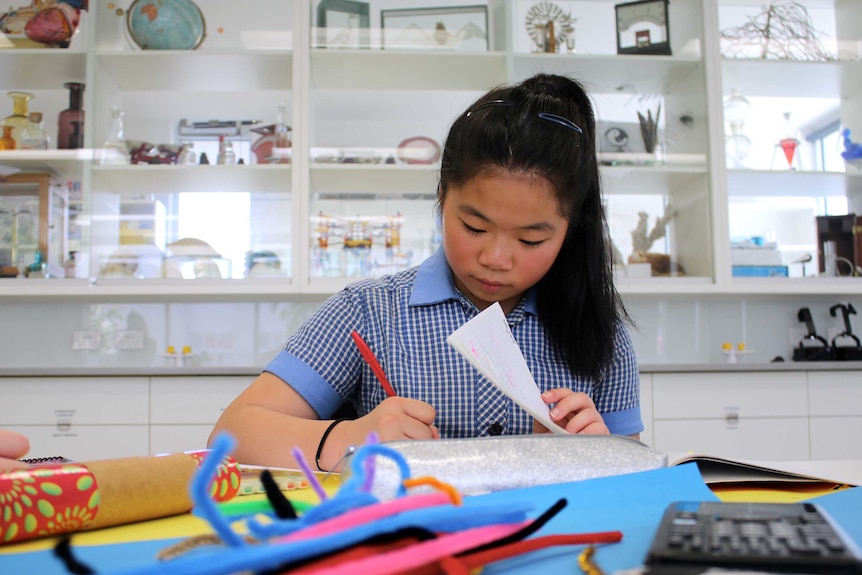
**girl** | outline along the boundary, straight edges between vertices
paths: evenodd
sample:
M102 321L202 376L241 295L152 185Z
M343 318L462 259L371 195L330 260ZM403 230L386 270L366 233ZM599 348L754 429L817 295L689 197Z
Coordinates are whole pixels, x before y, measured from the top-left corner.
M477 100L451 125L442 156L438 194L443 247L419 266L394 275L357 282L328 299L292 337L261 374L225 411L213 431L229 430L239 441L235 456L244 463L296 467L289 449L297 445L307 457L314 453L320 470L336 469L349 446L363 443L371 430L383 441L548 432L479 374L446 343L446 336L494 302L499 302L555 421L572 433L631 435L637 439L641 430L637 361L624 323L628 318L613 284L595 147L595 121L589 98L580 83L562 76L540 74L515 85L496 88ZM351 330L357 330L377 356L398 396L388 397L351 340ZM354 419L332 419L344 404L355 409Z

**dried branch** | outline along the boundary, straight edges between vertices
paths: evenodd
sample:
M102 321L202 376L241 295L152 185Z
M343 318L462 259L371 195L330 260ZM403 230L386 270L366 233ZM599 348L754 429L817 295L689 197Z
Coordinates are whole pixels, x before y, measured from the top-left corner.
M722 53L725 57L736 58L750 57L747 53L752 47L758 47L759 57L763 59L777 59L811 61L828 61L836 59L822 44L820 39L826 36L814 28L806 8L793 0L787 2L773 2L760 13L754 16L749 16L747 24L722 30Z

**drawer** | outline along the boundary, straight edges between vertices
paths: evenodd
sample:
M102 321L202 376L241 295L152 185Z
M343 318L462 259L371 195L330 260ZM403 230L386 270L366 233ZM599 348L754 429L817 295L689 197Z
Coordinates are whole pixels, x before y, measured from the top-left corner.
M723 457L774 461L787 460L800 461L809 459L809 439L807 418L747 418L739 421L737 425L730 427L722 420L698 420L654 421L655 449L666 452L691 452Z
M0 426L23 425L33 425L130 424L147 424L149 419L148 378L104 377L73 378L5 378L0 381Z
M725 373L652 373L653 389L653 420L672 419L724 418L731 415L741 418L752 417L784 417L807 416L807 380L805 372L775 372L771 373L755 372L729 372Z
M207 441L213 426L209 424L205 425L150 425L150 453L155 454L203 450L207 448Z
M862 371L832 371L828 372L809 372L808 376L809 386L809 412L811 416L847 415L856 416L862 416Z
M58 430L56 426L24 425L5 426L28 437L31 447L27 457L46 457L61 456L77 461L86 461L115 458L143 456L148 454L148 425L74 425Z
M151 404L150 421L154 424L206 424L213 426L224 410L252 381L248 376L202 377L151 377Z
M856 459L862 459L862 444L859 440L859 435L862 428L862 416L856 417L810 417L811 453L814 460Z

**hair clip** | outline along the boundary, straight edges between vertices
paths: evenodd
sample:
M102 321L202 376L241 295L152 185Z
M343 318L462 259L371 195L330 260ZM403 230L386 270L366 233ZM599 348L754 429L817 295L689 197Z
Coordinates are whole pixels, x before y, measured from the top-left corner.
M499 105L504 105L508 106L510 103L504 100L496 99L498 100L492 100L481 104L477 107L466 112L465 116L469 117L473 114L482 110L488 107Z
M561 125L579 133L583 135L583 130L578 126L568 119L561 116L554 114L550 113L538 112L538 117Z

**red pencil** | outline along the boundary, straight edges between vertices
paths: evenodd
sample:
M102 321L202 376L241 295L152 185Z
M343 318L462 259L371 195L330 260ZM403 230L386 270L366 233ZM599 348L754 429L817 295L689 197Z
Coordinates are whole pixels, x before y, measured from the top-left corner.
M356 345L364 359L371 368L380 383L384 389L388 397L393 397L397 395L394 389L388 380L379 362L367 344L357 331L353 330L351 334Z

